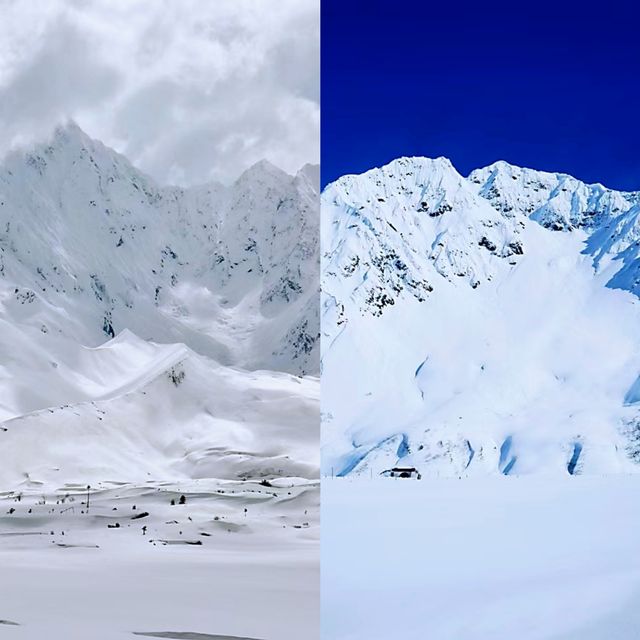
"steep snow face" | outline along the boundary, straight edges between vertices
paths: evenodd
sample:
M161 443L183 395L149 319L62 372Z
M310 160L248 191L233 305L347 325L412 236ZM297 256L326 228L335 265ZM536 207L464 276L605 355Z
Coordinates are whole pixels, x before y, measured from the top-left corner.
M376 475L396 464L416 467L423 473L435 475L614 472L635 469L633 461L639 458L640 415L636 385L640 370L640 305L635 295L640 293L639 194L614 192L599 185L587 185L571 177L518 168L502 162L461 177L447 159L402 158L359 176L345 176L326 188L322 197L323 473Z
M181 342L217 361L250 369L265 368L299 373L317 373L318 304L318 191L313 167L306 167L293 177L265 162L257 163L228 188L216 183L186 190L159 186L131 166L126 159L88 137L73 124L58 130L50 143L6 158L0 169L0 319L95 346L127 328L142 337L168 343Z

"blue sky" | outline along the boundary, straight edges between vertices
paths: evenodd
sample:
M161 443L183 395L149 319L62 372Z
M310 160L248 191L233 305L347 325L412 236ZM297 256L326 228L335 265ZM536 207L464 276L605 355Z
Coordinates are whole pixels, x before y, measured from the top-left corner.
M483 0L475 2L444 0L438 2L398 0L322 0L322 179L325 184L344 174L361 172L403 155L447 156L463 174L499 159L539 169L570 173L581 179L620 189L640 189L640 40L638 33L639 15L631 3L602 2L597 12L586 4L541 1L534 4Z

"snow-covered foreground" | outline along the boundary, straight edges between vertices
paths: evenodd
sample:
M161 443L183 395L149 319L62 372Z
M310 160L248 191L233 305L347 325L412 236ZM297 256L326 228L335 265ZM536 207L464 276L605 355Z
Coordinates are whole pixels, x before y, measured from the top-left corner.
M318 427L319 380L277 372L252 372L221 366L181 345L157 345L126 332L96 350L79 347L73 355L75 375L65 379L77 401L25 413L0 423L0 619L17 624L0 624L0 634L28 640L106 639L132 637L133 632L171 632L177 638L184 632L269 640L312 638L319 636ZM15 397L38 402L37 393ZM91 487L87 514L87 485Z
M322 636L328 640L372 640L401 637L405 640L610 640L637 639L640 619L640 478L632 475L553 478L541 476L426 480L340 479L322 481Z
M316 482L275 480L272 486L251 482L196 480L170 484L149 483L144 487L114 484L91 494L88 514L85 493L73 487L53 494L2 495L0 507L0 637L32 640L113 639L135 638L135 634L162 634L155 637L233 637L281 640L319 637L319 490Z

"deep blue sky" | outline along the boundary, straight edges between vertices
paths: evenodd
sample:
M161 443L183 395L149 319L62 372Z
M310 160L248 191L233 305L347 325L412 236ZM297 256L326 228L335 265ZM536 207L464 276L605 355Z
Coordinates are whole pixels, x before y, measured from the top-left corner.
M323 185L346 173L358 173L403 155L448 156L462 174L500 159L523 166L570 173L583 180L621 189L640 189L640 16L631 3L600 2L597 11L584 4L542 1L534 3L490 1L322 0L322 175Z

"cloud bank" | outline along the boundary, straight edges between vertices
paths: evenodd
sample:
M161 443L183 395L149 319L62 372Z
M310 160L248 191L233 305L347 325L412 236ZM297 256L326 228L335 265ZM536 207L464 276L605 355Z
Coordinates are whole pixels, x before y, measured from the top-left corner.
M0 128L0 152L48 136L56 125L72 118L90 135L119 151L160 182L188 185L214 179L228 182L263 157L291 173L307 162L319 162L319 33L320 29L319 0L28 0L0 0Z

